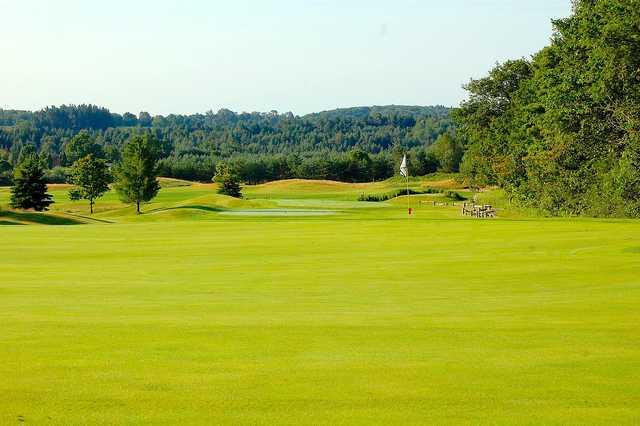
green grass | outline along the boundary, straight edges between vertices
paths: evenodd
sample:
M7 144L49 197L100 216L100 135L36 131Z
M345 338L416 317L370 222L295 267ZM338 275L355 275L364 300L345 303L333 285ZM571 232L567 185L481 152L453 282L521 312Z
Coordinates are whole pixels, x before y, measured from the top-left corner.
M91 224L78 226L0 226L0 424L252 424L636 424L640 414L640 223L628 220L548 219L506 214L517 219L477 220L459 217L458 207L434 207L411 196L417 215L407 220L405 197L382 203L356 203L361 187L302 182L284 182L247 189L249 200L237 201L213 194L211 186L166 187L140 218L109 194ZM334 209L336 215L313 217L249 217L220 215L225 210L282 207L297 209ZM86 216L85 205L63 200L63 189L53 191L58 203L51 216ZM397 183L387 182L364 186L386 192Z

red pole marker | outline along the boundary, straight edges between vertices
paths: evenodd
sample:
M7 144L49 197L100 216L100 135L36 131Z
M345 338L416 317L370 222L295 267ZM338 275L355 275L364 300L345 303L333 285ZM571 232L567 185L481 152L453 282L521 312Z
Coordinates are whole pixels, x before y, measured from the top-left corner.
M412 215L413 209L411 208L408 209L408 214L411 215Z

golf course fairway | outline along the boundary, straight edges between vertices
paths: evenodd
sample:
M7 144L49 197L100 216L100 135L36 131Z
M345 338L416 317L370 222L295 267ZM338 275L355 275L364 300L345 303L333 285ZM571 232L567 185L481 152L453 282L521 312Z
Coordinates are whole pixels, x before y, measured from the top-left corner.
M221 204L203 190L181 198L168 190L159 199L174 206L133 217L130 209L100 212L92 223L72 226L0 226L0 424L303 424L637 424L640 414L640 225L637 221L524 217L481 220L460 217L457 207L417 206L414 218L407 219L404 199L381 203L360 203L342 193L325 201L298 193L258 198L265 188L246 189L254 198L238 202L237 209L330 209L336 214L312 216L220 215ZM196 189L174 188L175 194Z

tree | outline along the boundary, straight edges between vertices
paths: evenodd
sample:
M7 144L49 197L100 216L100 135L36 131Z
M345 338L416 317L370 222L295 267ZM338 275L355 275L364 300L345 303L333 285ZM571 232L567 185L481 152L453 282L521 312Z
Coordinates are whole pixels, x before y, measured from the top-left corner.
M430 150L434 155L438 162L442 171L449 172L457 172L464 152L463 148L457 139L447 133L448 134L441 135L430 148Z
M419 176L423 176L428 174L437 172L439 166L439 162L434 153L430 150L423 150L418 151L416 156L415 167L414 173Z
M95 158L104 158L104 153L101 146L95 142L95 140L86 131L82 131L72 138L70 142L65 145L64 151L68 164L72 164L79 159L86 157L87 155L91 155Z
M158 142L152 134L147 133L143 135L137 135L131 138L125 145L120 165L116 168L116 183L115 187L123 203L136 203L136 213L140 215L140 204L143 202L148 202L156 196L160 188L157 178L157 171L156 164L158 157Z
M139 113L138 119L138 123L143 127L150 127L152 124L152 119L151 115L147 112L143 111Z
M16 169L14 173L14 185L11 190L10 206L14 208L27 209L33 209L37 211L46 211L50 205L54 203L51 195L47 193L47 186L44 177L44 171L40 159L35 155L31 155L25 159Z
M70 182L76 186L69 193L71 200L77 200L84 199L89 201L90 209L90 213L93 214L93 209L96 199L100 197L109 190L109 184L111 180L110 172L105 160L95 158L90 154L85 157L80 159L75 162L71 170L71 175Z
M37 152L35 146L31 144L27 144L22 146L17 162L19 164L25 161L29 157L37 155Z
M0 185L8 184L10 182L11 178L11 169L12 171L11 165L7 160L0 158Z
M216 174L212 180L220 185L218 192L220 194L226 195L237 198L242 198L241 188L238 176L226 163L221 162L216 165Z

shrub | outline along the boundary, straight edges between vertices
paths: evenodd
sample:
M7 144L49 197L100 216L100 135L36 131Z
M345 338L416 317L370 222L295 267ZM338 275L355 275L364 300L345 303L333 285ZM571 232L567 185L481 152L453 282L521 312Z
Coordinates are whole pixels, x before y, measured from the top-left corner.
M419 191L412 189L407 190L405 189L401 189L385 193L379 194L362 194L358 197L358 201L373 202L383 202L395 198L409 194L410 195L414 195L433 194L442 193L442 190L435 188L426 188L425 190Z
M444 194L445 197L451 200L456 201L464 201L468 199L459 193L455 191L445 191Z

